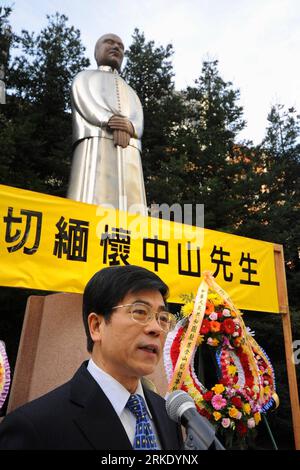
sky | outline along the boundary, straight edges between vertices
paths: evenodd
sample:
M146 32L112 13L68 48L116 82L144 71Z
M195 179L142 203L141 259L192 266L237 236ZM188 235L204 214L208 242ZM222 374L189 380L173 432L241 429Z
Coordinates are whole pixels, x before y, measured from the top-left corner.
M220 76L227 82L231 80L234 89L240 89L240 103L243 107L247 126L238 137L239 140L248 139L258 144L264 136L267 123L267 116L273 104L280 103L288 108L295 107L300 113L300 0L122 0L0 0L0 5L13 6L13 12L10 19L13 30L17 33L24 29L38 33L47 25L46 14L63 13L69 18L69 23L81 31L82 42L86 48L86 55L90 58L92 68L96 67L93 55L95 42L102 34L113 32L120 36L127 47L131 44L135 27L144 33L147 41L154 40L156 46L172 44L174 49L173 61L176 90L184 89L188 85L192 86L201 73L203 60L218 60Z

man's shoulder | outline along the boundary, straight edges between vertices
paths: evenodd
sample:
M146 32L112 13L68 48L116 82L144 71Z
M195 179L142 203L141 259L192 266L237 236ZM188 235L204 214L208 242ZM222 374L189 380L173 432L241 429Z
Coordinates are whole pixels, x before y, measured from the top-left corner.
M76 74L73 79L73 84L79 81L79 82L83 80L85 81L90 79L95 76L99 76L98 77L103 73L98 69L85 69Z
M79 72L74 76L74 80L84 78L91 77L96 75L99 76L114 77L114 75L113 73L109 73L106 71L105 71L98 69L85 69ZM119 78L121 78L120 74L119 76L118 74Z

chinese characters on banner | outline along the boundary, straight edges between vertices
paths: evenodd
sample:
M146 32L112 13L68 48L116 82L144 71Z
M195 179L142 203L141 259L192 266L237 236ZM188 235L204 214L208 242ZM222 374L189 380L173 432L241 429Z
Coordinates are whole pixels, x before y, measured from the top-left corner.
M182 302L181 295L196 291L203 271L210 270L218 282L230 294L238 308L279 313L276 283L273 244L265 242L153 218L133 215L52 196L0 185L0 285L31 288L53 291L82 292L86 283L93 273L105 266L136 264L147 268L157 273L170 287L170 302Z

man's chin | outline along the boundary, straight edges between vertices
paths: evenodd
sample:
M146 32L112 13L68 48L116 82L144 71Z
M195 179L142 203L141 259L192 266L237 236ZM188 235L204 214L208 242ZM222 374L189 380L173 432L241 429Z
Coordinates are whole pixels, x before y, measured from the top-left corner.
M117 70L118 71L119 71L121 67L121 62L116 59L112 59L114 58L107 60L105 64L102 65L105 65L110 66L112 68Z
M155 370L157 365L150 365L150 364L147 366L145 366L141 368L140 372L140 376L147 376L153 374Z

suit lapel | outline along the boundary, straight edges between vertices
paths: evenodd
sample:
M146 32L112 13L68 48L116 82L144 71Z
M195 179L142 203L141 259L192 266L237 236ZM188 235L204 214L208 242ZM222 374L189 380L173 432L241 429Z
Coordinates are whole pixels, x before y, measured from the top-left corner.
M133 450L125 430L119 418L110 402L100 387L87 370L87 362L80 367L70 382L70 400L73 406L73 419L75 424L81 431L85 443L88 441L90 446L96 450ZM159 396L144 387L144 393L158 433L162 448L166 450L171 449L179 445L179 438L174 431L174 425L170 426L170 421L167 415L164 403Z
M92 447L97 450L122 450L124 449L133 450L124 428L119 418L107 397L93 378L86 369L84 363L71 380L71 389L70 398L76 409L74 420L84 436L89 442Z

